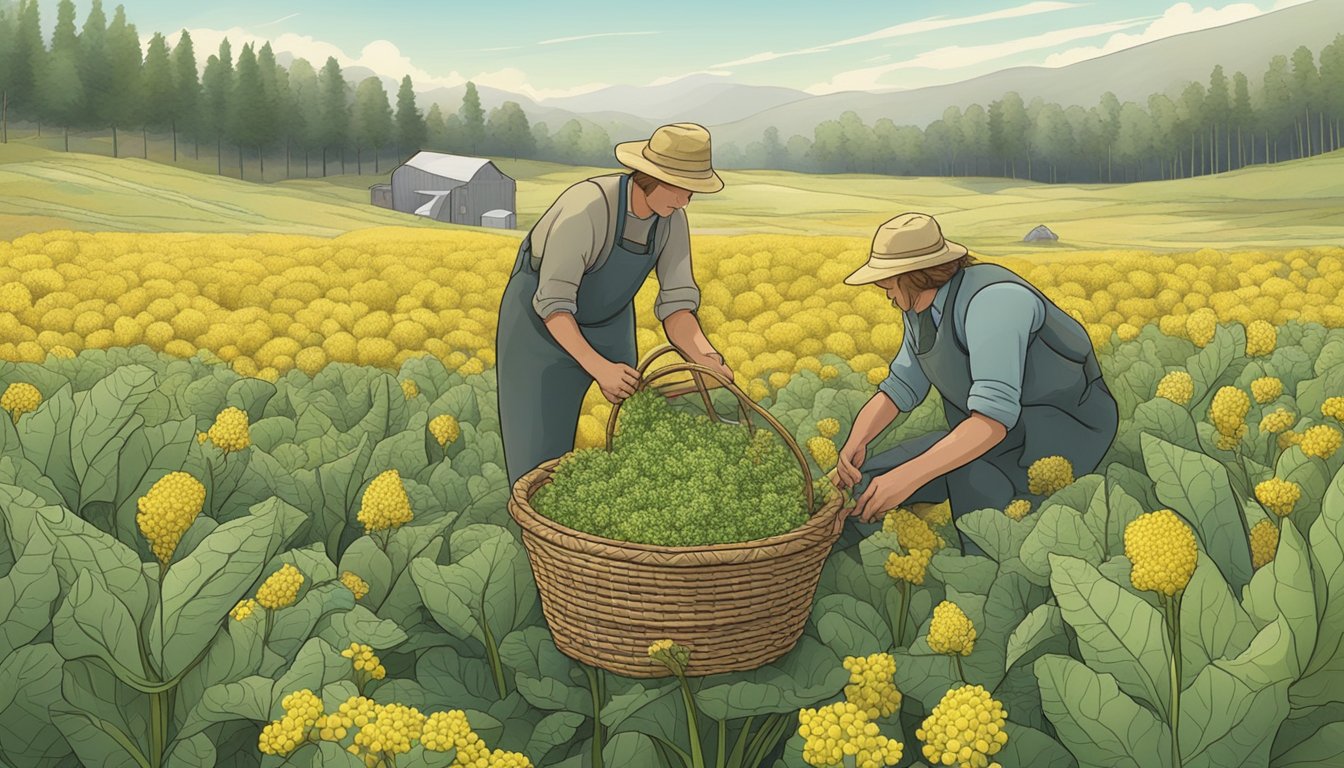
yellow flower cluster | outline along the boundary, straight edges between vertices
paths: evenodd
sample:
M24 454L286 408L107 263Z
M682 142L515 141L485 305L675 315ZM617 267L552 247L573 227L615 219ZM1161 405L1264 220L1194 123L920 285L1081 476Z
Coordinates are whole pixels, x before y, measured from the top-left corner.
M1036 460L1028 469L1028 490L1033 494L1048 496L1061 490L1074 482L1073 468L1071 462L1063 456L1050 456Z
M1292 412L1281 407L1264 414L1259 425L1260 432L1266 434L1278 434L1286 431L1295 424L1296 418Z
M470 750L481 741L473 731L464 712L460 710L452 710L447 712L437 712L430 715L424 724L420 741L427 750L441 752L457 749L459 753ZM481 744L478 751L485 752L485 747Z
M251 598L246 598L239 601L230 612L230 616L237 621L242 621L251 616L258 604L256 600Z
M1246 353L1247 357L1260 357L1269 355L1274 352L1277 346L1277 330L1274 325L1262 319L1258 319L1251 322L1246 329L1247 334Z
M1308 429L1302 434L1300 443L1297 444L1304 454L1324 460L1331 459L1339 448L1344 437L1338 429L1327 425L1318 425Z
M201 512L206 494L203 484L186 472L176 471L168 474L154 483L146 494L138 499L136 520L139 530L149 543L156 558L165 566L169 563L183 535Z
M357 519L364 526L365 532L371 532L395 528L410 522L413 518L409 499L398 470L390 469L381 473L370 482L364 493Z
M1259 569L1273 560L1277 549L1279 538L1279 532L1278 527L1268 520L1260 520L1251 530L1249 534L1249 542L1252 558L1253 568Z
M374 755L392 755L405 754L411 750L413 742L420 738L426 718L418 709L398 704L375 705L373 719L355 733L353 745L348 748L349 752L358 755L362 752Z
M1156 396L1167 399L1179 405L1186 406L1193 396L1193 379L1187 371L1170 371L1164 375L1157 385Z
M812 457L823 471L828 471L836 467L838 460L838 450L833 440L828 437L816 436L806 440L806 446Z
M258 603L269 610L278 610L289 606L293 604L304 581L304 576L295 566L286 562L282 567L269 576L257 590L256 599Z
M945 501L937 504L912 504L914 513L931 528L941 527L951 525L952 517L950 503Z
M1220 436L1226 440L1220 440L1219 449L1230 450L1244 437L1248 430L1245 420L1250 408L1250 399L1244 391L1232 386L1224 386L1218 390L1210 404L1209 419Z
M647 650L648 657L662 665L677 676L684 675L689 665L690 655L690 649L669 639L662 639L650 644Z
M322 702L311 690L305 689L287 695L282 701L285 713L280 720L274 721L265 726L260 734L258 746L261 752L271 755L286 756L308 740L310 731L322 713Z
M916 731L916 737L924 743L922 754L931 764L961 768L999 768L999 763L991 762L991 758L999 753L1008 740L1006 725L1007 711L982 685L964 685L948 691Z
M1279 398L1283 393L1284 389L1282 381L1276 377L1262 377L1251 381L1251 392L1257 404L1267 404Z
M350 571L346 571L341 574L340 579L341 583L349 589L357 600L361 599L369 592L369 584L356 574Z
M928 644L935 653L954 655L969 656L973 651L977 633L969 617L955 603L945 600L935 607L928 635Z
M419 395L419 390L417 382L412 379L405 379L400 382L401 388L406 399L409 400L413 399Z
M893 552L889 553L884 565L886 573L894 580L922 586L925 579L927 568L931 560L932 551L927 549L915 549L904 555Z
M430 421L427 427L440 446L445 446L456 442L460 436L460 426L456 418L450 414L441 414Z
M1277 445L1280 450L1286 450L1290 447L1301 443L1302 435L1295 431L1290 429L1280 434L1277 439Z
M862 712L871 720L888 717L898 712L903 697L893 682L897 664L889 653L876 653L861 657L845 657L843 666L850 674L850 680L844 690L846 700L857 705Z
M863 709L853 702L841 701L816 709L804 709L799 712L799 735L804 738L803 759L808 765L820 768L839 768L843 765L853 765L859 768L881 768L898 764L902 758L903 744L882 735L877 724L872 722Z
M365 674L369 678L375 680L383 679L386 674L386 670L370 646L366 644L353 643L341 652L341 656L351 659L354 671Z
M1128 524L1124 532L1124 546L1126 557L1132 562L1131 583L1137 589L1143 591L1155 591L1169 598L1184 590L1194 572L1198 555L1196 539L1190 527L1170 509L1142 514Z
M1194 311L1186 320L1186 331L1189 339L1197 346L1202 348L1212 341L1215 335L1218 319L1217 314L1209 308L1201 308Z
M231 407L225 409L218 414L215 421L206 433L208 439L222 451L226 453L240 451L250 446L250 436L248 416L246 412L236 407Z
M16 425L21 415L35 411L41 405L42 397L40 392L34 385L24 382L16 382L8 385L0 399L0 407L9 412Z
M1031 511L1032 506L1030 501L1025 499L1017 499L1010 502L1004 510L1005 515L1016 521L1022 521Z
M337 712L320 716L314 724L320 739L326 741L339 741L345 738L351 728L367 726L376 716L378 705L373 700L360 696L354 696L339 705Z
M834 418L823 418L816 423L816 427L819 435L825 438L831 439L837 436L840 432L841 426L838 420Z
M66 346L58 344L54 346L49 350L49 354L53 357L59 359L73 359L77 356L73 350Z
M1337 396L1326 399L1321 407L1322 416L1344 422L1344 397Z
M883 531L896 534L899 545L908 552L919 550L934 552L942 549L945 545L943 538L930 527L928 523L906 509L898 509L885 515L883 522Z
M1285 517L1292 513L1294 508L1301 497L1302 490L1300 484L1275 477L1256 484L1254 491L1257 501L1267 509L1279 517Z

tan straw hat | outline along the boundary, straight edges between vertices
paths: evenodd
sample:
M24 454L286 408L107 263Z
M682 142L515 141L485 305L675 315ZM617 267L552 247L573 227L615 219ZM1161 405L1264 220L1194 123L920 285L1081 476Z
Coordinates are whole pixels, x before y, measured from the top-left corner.
M963 245L945 240L938 224L933 217L920 213L904 213L884 223L875 234L868 262L845 279L845 283L851 285L865 285L893 276L947 263L961 258L969 252Z
M723 182L712 168L710 133L703 126L692 123L675 123L658 127L648 141L623 142L615 146L615 156L621 164L634 170L641 171L669 184L698 193L714 193L724 188Z

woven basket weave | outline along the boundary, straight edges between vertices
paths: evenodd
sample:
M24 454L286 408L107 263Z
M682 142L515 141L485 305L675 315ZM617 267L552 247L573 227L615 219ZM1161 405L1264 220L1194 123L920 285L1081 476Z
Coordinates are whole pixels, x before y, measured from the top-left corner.
M753 669L780 658L793 648L804 629L823 566L839 533L841 498L837 493L799 528L770 538L749 542L691 547L669 547L616 541L574 530L538 514L529 503L534 493L548 482L560 459L547 462L517 480L507 507L519 527L538 587L544 615L560 652L595 667L631 677L661 677L670 673L646 655L649 644L668 638L692 650L686 675L697 676ZM810 503L810 472L793 438L728 381L722 383L742 402L744 418L749 406L767 418L801 460ZM713 373L698 366L678 365L657 372L691 371L703 395L701 376Z

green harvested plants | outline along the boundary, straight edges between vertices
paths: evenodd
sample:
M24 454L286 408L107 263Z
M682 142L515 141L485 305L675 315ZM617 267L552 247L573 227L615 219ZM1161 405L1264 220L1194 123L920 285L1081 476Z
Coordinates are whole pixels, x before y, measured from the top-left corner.
M615 540L669 546L696 546L756 540L785 533L803 524L807 518L802 472L796 457L769 428L758 428L749 433L744 426L718 423L703 415L673 407L664 397L655 393L637 392L621 408L619 428L611 450L595 449L578 450L560 461L551 480L531 498L535 511L573 529Z

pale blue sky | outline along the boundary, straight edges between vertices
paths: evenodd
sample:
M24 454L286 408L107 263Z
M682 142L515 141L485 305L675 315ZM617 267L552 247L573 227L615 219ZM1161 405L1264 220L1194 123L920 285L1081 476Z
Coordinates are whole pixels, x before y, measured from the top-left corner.
M934 3L881 0L824 0L797 4L781 0L686 0L636 3L571 0L559 4L515 1L415 3L386 0L377 4L344 0L238 0L205 6L173 0L122 0L145 40L154 30L166 33L172 43L179 29L190 28L202 61L226 34L236 47L249 39L262 39L319 64L332 54L344 65L360 64L392 77L411 74L418 87L457 84L466 79L541 98L617 84L642 85L710 71L738 82L791 87L816 92L904 88L956 81L1012 66L1039 65L1056 66L1161 37L1247 18L1302 0L1214 0L1174 3L1169 0L944 0ZM54 22L56 0L40 0L45 29ZM81 25L90 0L76 0Z

